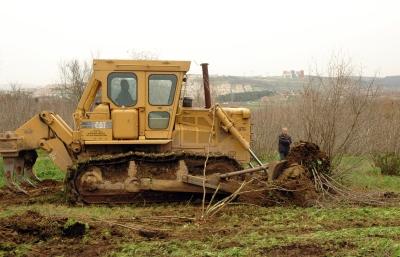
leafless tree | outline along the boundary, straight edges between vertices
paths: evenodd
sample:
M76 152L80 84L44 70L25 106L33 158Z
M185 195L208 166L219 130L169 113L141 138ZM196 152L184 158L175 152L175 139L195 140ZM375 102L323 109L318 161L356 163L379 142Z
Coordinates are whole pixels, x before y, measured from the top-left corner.
M22 92L21 84L17 82L10 82L9 85L10 90L9 92L13 94L17 94Z
M59 86L54 89L59 92L62 97L71 100L75 105L78 103L81 96L85 88L86 84L90 77L92 72L91 66L85 61L81 62L76 59L72 59L72 60L61 62L59 66L59 70L60 82Z
M397 95L395 93L385 92L385 95L376 100L373 105L371 115L369 116L370 122L368 129L368 133L366 138L368 143L368 150L371 158L376 166L380 168L383 174L394 175L400 175L400 129L399 131L400 123L400 102Z
M33 89L23 89L20 84L14 82L9 84L10 91L0 91L0 132L16 129L35 115L44 110L53 111L62 116L68 124L72 124L72 113L73 109L68 99L61 99L58 97L50 96L37 98L32 96Z
M351 62L341 57L334 56L328 67L327 76L323 76L317 72L315 76L310 77L309 83L305 85L301 95L302 101L300 106L302 123L304 127L304 139L319 144L324 151L331 157L335 157L335 161L339 164L344 153L348 153L350 149L356 149L353 145L358 144L362 144L364 139L361 132L368 126L368 121L369 107L377 96L378 90L374 79L367 80L360 75L354 75L354 70Z
M339 166L345 154L357 155L369 153L371 147L375 148L383 143L369 143L373 139L378 142L379 126L382 121L382 111L377 107L383 104L378 100L379 90L374 78L366 78L356 73L350 61L342 57L334 56L328 66L325 74L316 71L308 80L297 96L292 97L290 101L281 101L264 103L254 110L252 117L254 137L253 146L260 155L275 153L277 148L277 137L282 127L288 127L290 133L295 141L304 140L316 143L331 157L335 166ZM386 125L392 129L396 124ZM386 119L387 124L392 119ZM396 119L400 118L398 114Z
M282 127L288 127L290 134L295 141L303 138L303 127L301 123L299 105L301 99L294 99L290 102L282 101L272 101L261 103L258 107L253 107L252 114L252 130L253 134L252 141L252 146L260 156L266 157L270 157L278 150L278 136L281 131Z

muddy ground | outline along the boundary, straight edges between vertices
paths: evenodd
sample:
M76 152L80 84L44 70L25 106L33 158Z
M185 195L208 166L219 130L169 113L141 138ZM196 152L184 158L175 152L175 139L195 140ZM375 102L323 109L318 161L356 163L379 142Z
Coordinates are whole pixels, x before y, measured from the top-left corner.
M99 222L93 221L89 223L75 220L64 217L54 217L44 216L34 211L26 211L24 213L5 218L0 220L0 235L1 249L5 252L4 256L13 256L18 254L18 245L25 244L31 245L30 249L25 253L28 256L102 256L113 249L121 242L128 241L136 235L127 229Z
M109 205L71 206L65 203L62 193L55 190L61 185L55 184L52 190L45 186L47 193L30 197L13 194L16 202L12 202L11 193L3 190L0 199L0 256L341 256L345 253L350 256L391 256L396 250L395 245L400 242L400 207L351 207L327 209L290 207L260 207L237 203L227 207L217 215L201 220L201 205L188 203L171 204ZM370 244L371 240L382 243L378 245Z
M51 180L43 180L34 187L27 185L22 184L21 187L26 193L21 192L16 190L12 190L6 187L0 188L0 204L25 204L43 202L49 203L52 202L59 203L57 202L63 201L63 183L59 181Z
M72 218L65 215L48 215L42 214L37 211L28 210L21 213L13 215L0 219L0 256L104 256L111 251L124 242L131 242L137 240L145 240L151 238L163 238L167 235L161 230L136 224L132 226L132 222L126 221L119 223L118 220L102 219L95 219L85 215L90 214L83 212L81 216ZM10 206L17 207L24 206L29 209L29 206L40 206L49 204L67 209L79 208L79 207L68 204L64 196L63 189L63 182L50 181L43 181L34 188L28 187L23 187L29 195L11 190L6 188L0 189L0 213L5 212ZM20 245L29 245L29 250L21 252Z

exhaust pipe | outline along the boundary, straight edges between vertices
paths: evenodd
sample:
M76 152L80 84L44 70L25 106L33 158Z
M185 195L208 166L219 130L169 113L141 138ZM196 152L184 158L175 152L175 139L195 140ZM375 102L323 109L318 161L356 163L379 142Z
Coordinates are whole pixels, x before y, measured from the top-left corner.
M211 100L210 89L209 80L208 67L208 63L203 63L201 64L202 68L203 81L204 89L205 107L207 109L211 108Z

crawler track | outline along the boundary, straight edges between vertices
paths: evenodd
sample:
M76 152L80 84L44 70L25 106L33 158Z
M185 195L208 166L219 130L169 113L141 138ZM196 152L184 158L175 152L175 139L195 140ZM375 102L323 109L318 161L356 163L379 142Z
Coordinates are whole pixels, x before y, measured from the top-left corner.
M190 199L200 194L191 192L169 192L145 190L138 192L127 192L123 190L117 191L97 190L89 191L83 189L80 182L80 178L87 172L94 169L101 170L102 175L107 181L118 182L122 182L127 178L129 163L133 160L137 165L137 178L142 178L172 180L176 180L176 174L179 167L179 161L184 160L190 175L202 175L206 156L198 154L182 152L153 153L135 152L128 152L123 154L107 155L97 156L97 157L79 161L71 168L68 171L65 182L66 191L69 201L73 203L81 202L86 203L123 203L179 201ZM225 155L217 154L211 154L207 162L206 174L219 173L224 173L242 169L240 163L234 159Z

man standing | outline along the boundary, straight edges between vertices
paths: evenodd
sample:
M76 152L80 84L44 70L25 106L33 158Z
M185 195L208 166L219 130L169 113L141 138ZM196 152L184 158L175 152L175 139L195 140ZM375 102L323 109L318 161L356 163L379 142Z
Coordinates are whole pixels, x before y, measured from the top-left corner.
M282 132L279 136L279 150L280 160L285 160L287 155L288 155L292 141L291 137L288 134L288 130L285 126L283 129L282 127Z

